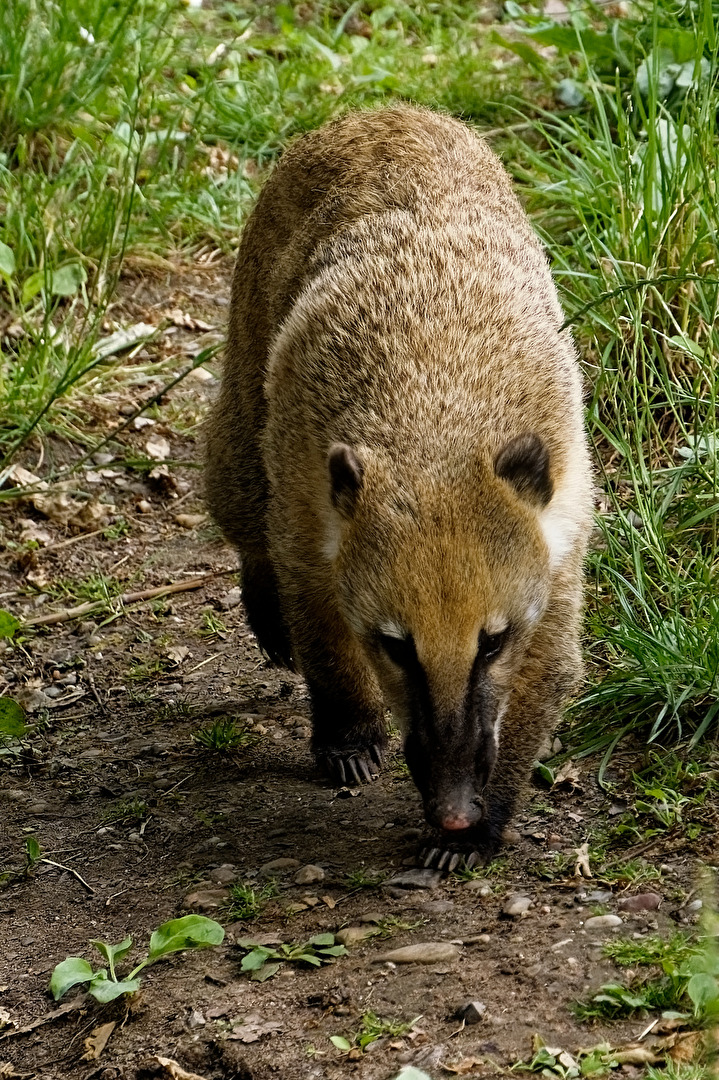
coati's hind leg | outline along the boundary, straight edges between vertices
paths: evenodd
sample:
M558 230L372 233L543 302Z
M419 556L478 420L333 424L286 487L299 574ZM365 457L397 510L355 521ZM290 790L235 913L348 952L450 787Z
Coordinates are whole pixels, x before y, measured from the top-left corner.
M383 701L374 676L359 646L351 638L339 614L334 612L330 601L322 602L321 596L310 587L284 597L293 631L293 646L298 666L305 678L311 697L313 733L312 746L318 763L332 779L343 784L357 784L375 779L380 771L388 740Z
M465 832L449 834L437 831L425 842L418 857L422 865L450 871L461 863L469 867L489 861L500 847L504 830L524 796L535 760L547 735L556 728L567 700L580 683L582 668L579 643L579 603L578 594L563 596L552 603L536 632L500 727L497 761L484 794L486 811L481 823Z
M241 559L241 573L242 599L249 625L256 637L259 645L273 663L294 670L290 636L282 613L276 576L271 562L267 559L248 553L243 553Z

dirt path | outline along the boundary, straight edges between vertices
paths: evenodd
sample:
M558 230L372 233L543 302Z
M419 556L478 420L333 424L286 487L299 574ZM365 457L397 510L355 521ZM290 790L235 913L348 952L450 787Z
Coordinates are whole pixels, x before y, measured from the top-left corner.
M612 803L594 784L595 763L586 763L564 787L536 794L501 861L485 877L441 879L431 872L392 884L413 865L422 826L419 798L403 766L399 744L382 778L370 788L337 790L318 777L308 751L308 703L302 681L266 665L245 625L233 576L235 557L203 519L198 471L178 465L151 477L115 462L90 462L84 490L115 504L105 532L71 532L26 505L5 512L6 537L14 541L0 568L1 603L23 619L83 600L91 582L118 582L117 591L140 590L218 572L202 588L139 605L114 620L106 614L53 626L0 655L3 691L21 700L40 724L21 752L0 757L0 867L21 869L26 836L36 837L47 860L0 891L0 1060L13 1063L13 1075L134 1080L171 1075L157 1060L164 1055L204 1078L393 1078L410 1061L435 1077L469 1072L488 1076L532 1054L532 1035L572 1051L607 1040L616 1045L640 1036L644 1019L603 1028L577 1022L570 1002L619 975L601 948L611 934L638 939L692 918L684 905L693 881L694 863L684 850L655 851L662 878L648 886L574 877L577 847L609 822ZM47 987L51 970L68 955L90 955L89 938L144 944L157 924L191 910L201 911L227 924L223 946L161 962L147 972L141 992L129 1003L87 1004L55 1018ZM350 926L373 932L330 966L286 964L266 983L249 982L236 940L263 933L266 941L300 941ZM219 326L228 292L226 266L193 290L181 282L135 282L122 302L128 320L178 308ZM188 381L170 395L153 425L132 428L122 437L127 458L146 449L149 437L168 440L172 459L192 460L198 453L193 425L182 420L202 413L213 384L207 378ZM277 888L257 919L234 922L223 908L232 881L261 888L273 879ZM414 1023L406 1034L379 1037L362 1056L335 1047L329 1036L353 1039L368 1011L382 1019ZM191 734L223 717L234 717L247 742L225 755L198 745ZM428 942L454 944L446 960L395 965L378 960L389 949ZM99 1059L84 1059L89 1033L109 1020L117 1023ZM660 910L623 911L621 897L649 890L662 900ZM171 346L190 356L199 336L190 326L178 329ZM587 918L617 912L622 922L613 928L586 926ZM481 1003L475 1023L462 1023L456 1012L472 1000ZM296 885L294 877L307 864L318 880ZM43 1018L48 1021L24 1033L17 1031Z

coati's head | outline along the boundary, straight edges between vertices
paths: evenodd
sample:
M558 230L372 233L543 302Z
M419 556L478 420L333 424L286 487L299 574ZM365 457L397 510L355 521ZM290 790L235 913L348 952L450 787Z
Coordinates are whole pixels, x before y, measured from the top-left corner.
M447 830L462 830L479 822L484 814L483 793L496 759L502 718L521 670L532 664L530 649L533 633L549 601L550 554L540 518L552 495L549 453L539 436L529 432L508 441L490 461L464 459L444 468L431 466L412 475L375 450L338 443L330 446L327 463L334 524L326 550L333 564L343 614L365 650L395 719L404 732L406 759L423 800L429 823Z

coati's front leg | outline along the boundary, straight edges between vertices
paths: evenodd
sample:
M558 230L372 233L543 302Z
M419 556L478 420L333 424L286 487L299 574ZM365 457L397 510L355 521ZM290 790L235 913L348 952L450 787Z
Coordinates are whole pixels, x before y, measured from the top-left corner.
M378 685L361 649L328 596L323 603L317 592L306 586L287 599L288 621L292 628L293 650L297 664L307 683L311 698L313 733L312 746L318 762L333 779L344 784L354 784L375 779L382 765L388 739L383 704Z

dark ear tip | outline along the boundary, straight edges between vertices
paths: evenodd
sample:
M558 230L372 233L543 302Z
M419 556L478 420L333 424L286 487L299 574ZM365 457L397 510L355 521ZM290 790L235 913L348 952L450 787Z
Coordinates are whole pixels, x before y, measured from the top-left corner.
M340 509L349 510L363 483L364 469L362 462L352 447L345 443L334 443L329 448L327 460L330 479L333 504Z
M496 475L514 486L518 494L529 501L545 505L550 501L553 493L553 484L550 473L550 463L549 452L544 442L536 432L527 432L513 438L497 453L494 464Z

